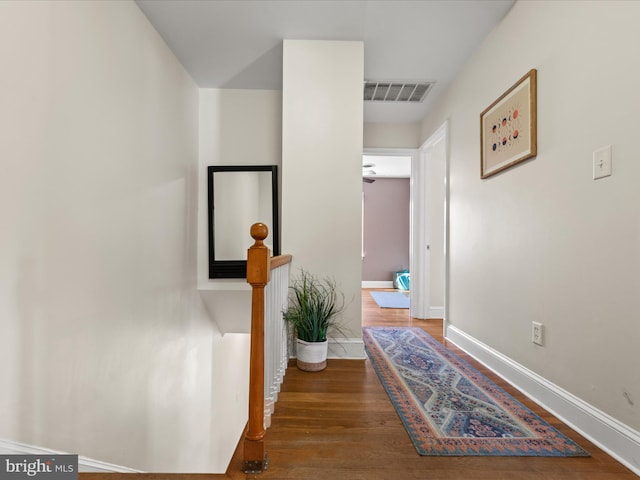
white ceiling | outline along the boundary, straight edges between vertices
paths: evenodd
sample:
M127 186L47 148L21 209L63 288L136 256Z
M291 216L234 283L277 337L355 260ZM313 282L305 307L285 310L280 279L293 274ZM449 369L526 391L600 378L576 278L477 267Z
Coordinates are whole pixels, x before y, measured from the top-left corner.
M365 102L365 122L402 123L420 121L439 95L443 92L470 54L513 5L513 0L294 0L137 0L138 5L184 66L199 87L247 89L282 89L282 39L326 40L357 40L365 43L365 80L404 81L436 81L435 85L421 104Z
M411 174L411 156L397 155L365 155L363 157L363 177L372 178L410 178Z

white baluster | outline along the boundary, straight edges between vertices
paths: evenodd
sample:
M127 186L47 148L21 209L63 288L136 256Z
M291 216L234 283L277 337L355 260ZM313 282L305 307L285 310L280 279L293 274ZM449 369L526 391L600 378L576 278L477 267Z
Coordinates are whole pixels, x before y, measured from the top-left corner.
M265 360L264 364L265 370L265 382L264 386L265 404L265 428L270 426L271 416L274 412L278 394L286 371L288 360L288 341L287 326L283 318L283 312L287 306L290 265L285 264L271 271L270 281L265 288Z

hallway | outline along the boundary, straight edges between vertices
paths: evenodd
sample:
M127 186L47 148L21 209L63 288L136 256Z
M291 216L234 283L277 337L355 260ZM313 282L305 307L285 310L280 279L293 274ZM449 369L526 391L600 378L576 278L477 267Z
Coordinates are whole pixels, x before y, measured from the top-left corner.
M238 474L240 457L236 455L228 471L228 478L381 480L426 479L468 480L484 478L501 479L591 480L636 479L635 475L609 456L566 426L451 344L446 345L536 413L589 451L592 457L583 458L506 457L422 457L418 455L369 361L329 360L328 368L323 372L312 374L301 372L293 366L288 369L282 391L266 439L270 462L270 468L262 474L245 476ZM379 308L366 289L362 289L363 326L391 325L420 327L442 343L442 320L417 320L409 318L408 310Z
M317 480L473 480L477 479L508 480L631 480L639 478L618 462L565 425L450 343L444 342L448 347L537 414L591 453L591 457L565 458L539 457L422 457L418 455L378 378L369 360L330 360L326 371L315 373L300 372L292 363L287 372L271 426L266 435L266 444L270 462L268 470L260 474L246 475L240 471L242 460L242 442L236 452L225 475L167 474L79 474L80 480L160 480L168 479L191 480L226 479L243 480L276 479ZM418 326L442 343L442 320L411 320L407 309L380 309L366 289L362 289L363 326Z

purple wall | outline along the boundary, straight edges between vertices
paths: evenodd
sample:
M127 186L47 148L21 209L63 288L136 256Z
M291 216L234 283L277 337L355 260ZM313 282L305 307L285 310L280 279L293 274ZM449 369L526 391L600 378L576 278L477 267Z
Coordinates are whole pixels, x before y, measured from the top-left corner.
M363 183L364 201L364 238L363 281L391 281L393 272L409 268L410 224L410 178L379 178L373 183Z

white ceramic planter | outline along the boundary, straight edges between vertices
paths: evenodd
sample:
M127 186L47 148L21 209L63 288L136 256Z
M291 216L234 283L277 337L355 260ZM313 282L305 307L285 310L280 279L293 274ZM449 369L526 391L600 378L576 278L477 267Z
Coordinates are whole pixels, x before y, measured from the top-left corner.
M327 363L328 341L320 342L307 342L296 338L296 350L297 366L300 370L314 372L320 371L326 369Z

